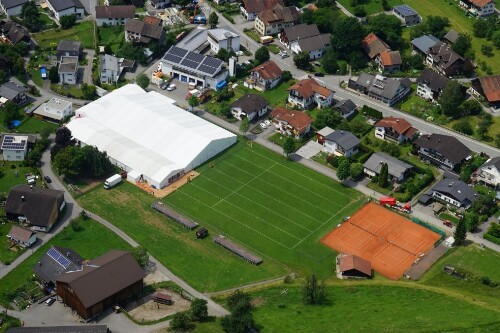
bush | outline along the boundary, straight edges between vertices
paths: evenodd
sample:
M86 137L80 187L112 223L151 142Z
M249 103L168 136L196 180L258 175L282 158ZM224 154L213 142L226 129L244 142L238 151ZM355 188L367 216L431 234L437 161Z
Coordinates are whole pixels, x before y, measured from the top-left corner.
M234 20L231 15L230 15L226 12L222 13L222 14L230 23L235 24Z
M472 135L473 133L473 129L470 123L467 119L464 118L460 120L453 125L453 129L464 134L468 135Z
M71 220L70 223L70 225L72 229L74 232L78 232L84 229L82 227L77 220Z
M491 281L489 277L485 276L484 275L481 279L481 281L484 285L488 285L488 287L491 283Z
M486 232L483 236L483 238L496 244L500 245L500 238L497 238L487 233Z

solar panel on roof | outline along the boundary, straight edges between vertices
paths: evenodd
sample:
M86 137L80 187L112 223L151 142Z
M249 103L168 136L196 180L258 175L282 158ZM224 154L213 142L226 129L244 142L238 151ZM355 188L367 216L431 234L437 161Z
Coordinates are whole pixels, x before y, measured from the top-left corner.
M415 15L416 13L412 8L406 5L400 5L395 7L397 11L401 13L404 17L405 16Z
M165 54L164 58L163 59L167 61L169 61L173 63L179 64L181 62L182 58L174 55L172 54Z
M188 50L183 49L173 46L167 53L175 55L179 57L184 57L188 51Z
M197 69L200 71L204 72L208 74L213 75L217 70L217 68L212 67L201 64Z
M217 67L218 68L222 62L220 59L216 59L211 57L206 57L202 64L206 66L215 67Z
M184 59L181 63L181 65L194 69L196 69L198 67L199 63L194 61L192 61L188 59Z
M197 53L191 52L189 52L185 58L198 63L202 62L204 60L205 56L202 55Z
M67 258L54 248L50 248L47 252L48 255L63 267L66 268L70 265L71 261L67 259Z
M52 259L56 260L62 255L54 248L50 248L47 252L47 253Z
M60 256L58 260L57 260L59 264L60 264L65 268L67 268L70 264L71 263L66 257L62 256Z

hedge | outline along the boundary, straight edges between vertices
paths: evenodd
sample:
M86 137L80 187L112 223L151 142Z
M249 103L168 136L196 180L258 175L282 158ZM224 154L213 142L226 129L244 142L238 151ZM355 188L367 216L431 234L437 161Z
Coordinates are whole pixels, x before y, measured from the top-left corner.
M495 237L487 233L486 232L483 236L483 238L496 244L500 245L500 238Z
M446 233L433 225L430 224L420 220L420 219L414 217L410 219L412 220L411 221L424 227L430 230L439 234L442 238L446 237Z
M223 12L222 14L230 23L235 24L234 20L231 15L230 16L227 12Z

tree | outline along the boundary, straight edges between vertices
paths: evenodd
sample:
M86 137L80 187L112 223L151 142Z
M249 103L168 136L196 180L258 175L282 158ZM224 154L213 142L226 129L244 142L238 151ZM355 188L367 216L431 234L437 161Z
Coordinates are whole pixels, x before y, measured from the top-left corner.
M295 151L295 144L294 140L290 137L288 137L283 144L283 151L286 156L289 157L289 155Z
M467 233L465 221L462 219L460 219L458 223L454 232L454 243L453 245L455 246L463 244L466 239L466 235Z
M442 111L444 115L454 118L458 118L460 115L460 110L459 106L463 103L464 97L460 83L454 80L450 80L444 89L439 100L440 105Z
M282 72L282 80L283 82L287 82L291 80L293 78L291 72L286 70Z
M195 320L201 321L205 320L208 316L207 300L197 298L192 301L190 309L191 315L191 317Z
M212 29L216 28L219 23L219 19L217 14L214 10L209 16L208 23L211 29Z
M10 101L8 101L3 105L2 109L3 109L1 113L0 111L0 117L3 113L3 123L8 127L10 127L12 121L20 119L20 115L18 107L16 104Z
M469 135L473 135L474 131L472 127L472 126L467 118L463 118L459 120L454 124L452 125L453 129L464 134Z
M87 83L83 83L81 86L81 89L83 94L83 98L87 100L92 100L96 94L96 87L93 85L88 85Z
M491 45L487 44L483 44L482 46L481 44L481 51L484 55L488 57L492 57L493 55L493 49Z
M225 48L220 48L217 54L216 55L217 58L223 60L224 62L227 56L228 52Z
M337 176L338 178L341 182L345 180L349 177L350 173L350 163L348 159L347 158L343 158L339 163L339 165L337 169Z
M380 15L371 16L368 21L369 26L369 30L375 34L380 38L388 43L391 47L396 49L403 44L402 35L402 27L401 22L396 16L384 14L378 14Z
M75 14L71 14L69 15L65 15L60 18L60 22L62 29L66 29L70 28L75 25L77 18Z
M265 46L261 46L255 53L255 59L260 65L270 59L270 55L268 50Z
M136 80L137 85L139 85L142 89L146 89L149 85L150 84L150 80L146 74L142 73L137 76L135 82Z
M311 305L320 304L326 300L326 287L324 281L321 283L319 283L315 274L306 277L302 292L304 305Z
M23 21L25 26L32 32L40 31L42 24L40 17L41 14L38 10L34 1L30 1L25 3L22 7L20 16Z
M59 75L57 66L53 66L49 69L48 76L48 77L52 84L53 83L58 83L59 81Z
M352 51L358 49L361 42L365 35L365 32L360 22L356 18L352 17L342 17L336 24L332 33L332 40L331 38L332 49L338 54L343 55L347 55Z
M139 265L143 268L147 267L149 263L149 255L146 249L141 246L140 246L133 248L131 252L133 256Z
M325 55L323 57L321 61L323 68L327 74L336 74L339 69L337 58L335 54L332 49L329 49Z
M461 106L462 115L466 116L475 115L480 115L483 110L482 106L481 105L477 100L473 99L469 99L465 101L464 101Z
M192 324L191 318L188 312L184 311L185 312L179 312L174 315L170 323L170 326L172 330L181 331L186 331L192 328L193 326L193 322Z
M231 314L222 318L221 323L224 330L229 333L247 333L249 329L253 328L254 324L253 316L251 311L252 311L251 299L249 295L238 290L237 290L228 298L228 307Z
M426 18L425 25L426 33L431 34L435 36L440 39L445 36L446 31L444 29L450 25L449 20L447 17L434 16L429 16Z
M199 106L200 102L198 97L194 95L191 95L188 101L189 106L191 107L191 111L193 111L195 107Z
M240 132L245 133L249 130L250 124L250 123L247 117L244 117L241 121L240 126L239 128Z
M364 168L363 164L357 162L350 165L350 177L355 180L357 180L361 178L364 172Z
M336 112L329 108L324 108L319 111L313 124L316 129L321 129L327 126L335 129L339 127L339 125L343 122L345 122L345 119L341 116L339 112Z
M383 188L387 187L388 183L388 167L387 163L383 163L381 167L378 179L378 185Z
M382 144L381 149L381 151L386 153L390 155L395 157L399 157L401 153L400 146L395 143L391 142L384 141Z
M474 232L479 224L479 217L477 213L473 211L467 211L464 216L464 219L467 231L470 232Z
M479 20L474 20L473 27L473 33L475 37L481 38L485 38L490 28L489 24L486 20L478 19Z
M73 144L72 140L72 134L70 130L65 126L64 126L57 129L55 139L55 143L64 147L68 146Z
M308 69L310 66L310 58L309 53L305 51L302 51L300 52L294 56L293 60L295 65L300 69Z
M452 46L452 49L456 52L462 56L464 56L468 53L471 48L472 47L470 38L468 35L460 34L456 41Z

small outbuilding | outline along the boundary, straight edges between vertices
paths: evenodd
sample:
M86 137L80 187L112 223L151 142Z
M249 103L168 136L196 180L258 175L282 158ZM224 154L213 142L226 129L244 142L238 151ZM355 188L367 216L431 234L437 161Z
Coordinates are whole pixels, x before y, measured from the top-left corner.
M7 236L12 243L16 243L23 247L29 247L36 242L36 233L31 230L21 227L17 225L13 225L10 230L9 234Z
M371 264L369 261L355 255L342 255L337 258L338 264L338 269L340 274L342 278L371 278L372 272Z
M196 232L196 238L199 239L205 238L209 233L207 229L202 227L203 228L198 229Z

